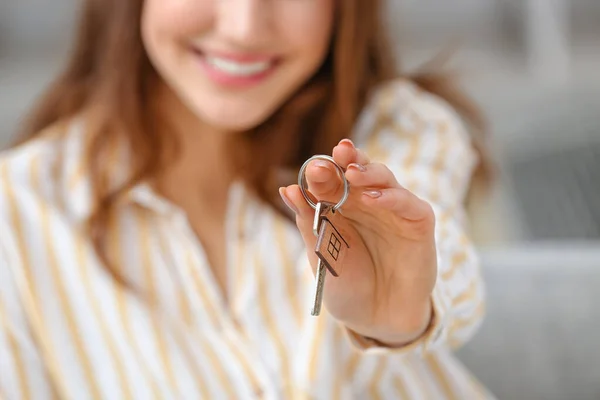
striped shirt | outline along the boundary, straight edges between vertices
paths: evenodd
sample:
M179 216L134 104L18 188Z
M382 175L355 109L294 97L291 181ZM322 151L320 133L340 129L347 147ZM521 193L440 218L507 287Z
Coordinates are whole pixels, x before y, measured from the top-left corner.
M438 279L432 296L436 313L430 329L415 342L401 349L380 348L353 335L324 311L318 318L309 315L315 283L297 227L253 196L241 182L230 188L226 218L227 267L229 302L225 302L209 266L204 251L183 212L143 183L131 189L109 224L107 250L131 285L124 288L103 267L82 227L91 210L90 180L84 158L84 129L75 123L59 128L0 155L0 397L7 399L360 399L478 399L493 398L452 355L452 350L467 341L477 329L484 313L483 289L477 256L467 236L463 201L476 160L467 134L457 115L441 100L402 80L379 88L359 118L353 137L356 144L367 151L372 159L388 164L401 184L431 203L437 216Z

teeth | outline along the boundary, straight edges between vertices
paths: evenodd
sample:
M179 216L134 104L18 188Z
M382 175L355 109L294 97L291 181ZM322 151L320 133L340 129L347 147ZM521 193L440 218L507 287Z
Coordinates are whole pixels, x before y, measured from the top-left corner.
M205 56L205 60L213 67L229 74L241 76L251 76L265 71L271 66L271 62L266 61L247 63L241 63L213 56Z

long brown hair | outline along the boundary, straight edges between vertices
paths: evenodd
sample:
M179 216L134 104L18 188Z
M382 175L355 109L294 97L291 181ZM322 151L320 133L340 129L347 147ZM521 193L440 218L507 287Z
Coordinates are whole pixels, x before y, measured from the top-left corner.
M20 139L25 141L34 137L46 127L92 109L92 122L88 124L88 161L96 204L89 221L90 234L100 255L110 215L121 195L138 182L152 179L169 159L157 156L167 144L159 132L161 122L153 111L149 94L158 77L144 50L140 30L140 23L143 0L87 0L83 7L73 52L64 71L46 92L27 120ZM338 141L349 134L372 89L377 85L398 75L394 58L380 19L380 0L345 0L338 11L336 28L329 53L319 71L274 115L260 126L234 138L238 141L231 159L236 162L240 176L262 198L275 206L276 184L272 172L280 168L295 169L312 154L328 153ZM411 78L421 87L444 98L460 112L475 130L482 131L483 123L475 106L443 76L425 71ZM123 139L135 151L129 179L121 187L111 187L105 161L113 143ZM482 162L479 171L484 172Z

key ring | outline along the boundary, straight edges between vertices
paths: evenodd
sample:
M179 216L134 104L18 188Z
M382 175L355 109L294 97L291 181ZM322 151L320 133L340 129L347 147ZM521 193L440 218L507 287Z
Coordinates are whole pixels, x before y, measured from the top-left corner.
M319 159L331 162L337 169L343 181L344 185L344 193L342 197L337 204L336 203L331 210L335 211L341 207L345 203L349 196L349 184L345 176L344 171L341 166L340 166L334 161L333 157L325 155L314 155L305 162L300 169L298 177L298 185L304 198L313 209L316 209L316 204L308 195L305 185L307 184L306 179L305 172L308 165L312 160Z

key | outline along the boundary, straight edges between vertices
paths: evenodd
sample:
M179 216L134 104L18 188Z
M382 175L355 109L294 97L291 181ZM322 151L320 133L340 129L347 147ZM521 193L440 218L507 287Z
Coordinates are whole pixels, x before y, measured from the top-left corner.
M315 252L318 257L318 261L316 273L316 286L313 307L311 314L318 317L322 305L325 279L327 270L337 277L342 266L343 260L349 246L341 234L331 221L334 221L343 228L343 219L338 212L333 210L334 204L326 202L319 202L316 207L313 225L313 232L317 237Z
M351 233L344 224L345 220L335 209L339 209L348 199L350 192L350 185L346 178L344 169L336 163L333 157L324 155L315 155L304 162L298 173L298 185L304 198L310 206L315 209L313 225L313 232L317 239L315 252L318 257L316 273L316 287L313 307L311 312L313 316L319 315L323 298L323 294L327 269L337 278L340 271L349 246L342 236L351 237L345 233ZM306 190L307 183L305 174L308 164L316 158L330 162L337 168L339 177L343 180L344 192L339 202L335 204L324 202L315 203Z
M316 204L313 225L313 233L317 238L319 235L321 224L323 217L331 211L334 205L332 203L321 201Z
M323 263L319 257L318 261L315 280L316 284L314 301L313 303L313 307L311 311L311 316L316 316L320 315L321 308L323 300L323 296L325 280L327 269L324 263Z
M313 305L311 312L311 316L319 316L322 304L325 280L327 268L320 258L318 258L315 280L315 295ZM334 205L326 202L318 202L316 206L313 224L313 234L318 237L323 220L323 214L328 213Z

